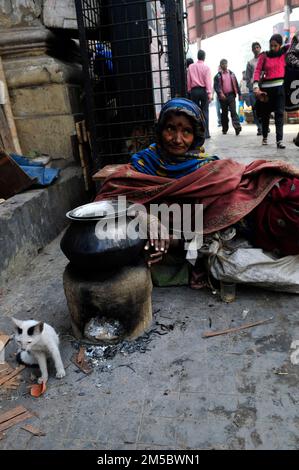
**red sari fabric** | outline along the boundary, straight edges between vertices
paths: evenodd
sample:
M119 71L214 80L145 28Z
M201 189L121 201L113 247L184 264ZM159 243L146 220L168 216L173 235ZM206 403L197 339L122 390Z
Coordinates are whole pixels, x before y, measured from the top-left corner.
M266 197L256 208L251 215L253 224L256 228L253 238L254 244L268 251L278 251L278 255L295 255L299 253L299 178L286 178L275 185Z
M191 202L204 204L204 234L211 233L225 228L237 222L252 211L262 202L275 186L279 182L284 178L299 178L299 169L285 162L279 161L273 161L257 160L246 166L230 159L211 162L194 172L179 179L174 180L166 177L153 176L140 173L133 169L130 164L125 165L110 177L106 179L100 191L95 200L111 199L120 195L125 195L128 201L137 202L147 205L151 203L184 203ZM298 227L298 219L288 210L288 219ZM257 231L264 225L261 219L257 224ZM294 194L297 205L299 196ZM264 232L261 232L261 238L266 238ZM280 207L285 207L283 200Z

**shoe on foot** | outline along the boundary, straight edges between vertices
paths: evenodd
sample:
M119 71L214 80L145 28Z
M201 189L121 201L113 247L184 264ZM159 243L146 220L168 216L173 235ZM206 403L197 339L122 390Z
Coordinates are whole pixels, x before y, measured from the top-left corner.
M236 136L238 136L240 133L242 129L241 126L240 128L236 128L235 131Z
M226 135L227 133L227 131L222 131L222 134Z
M277 144L277 148L280 149L285 149L286 147L283 143L282 141L278 141Z
M263 138L262 141L262 145L268 145L268 143L267 138Z
M257 136L261 136L262 134L262 130L258 129L257 134Z

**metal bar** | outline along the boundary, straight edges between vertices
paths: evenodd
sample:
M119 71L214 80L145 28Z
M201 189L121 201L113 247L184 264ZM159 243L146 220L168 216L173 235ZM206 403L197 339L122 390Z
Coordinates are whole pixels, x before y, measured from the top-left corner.
M141 53L129 54L117 56L113 56L113 61L117 61L119 59L129 58L140 57L148 57L148 52L143 52L145 53ZM151 56L155 55L159 55L159 52L151 52L150 54ZM100 58L100 61L105 61L108 59L102 58Z
M152 70L151 69L147 69L139 72L133 72L123 73L115 74L114 77L117 78L121 78L133 76L145 75L148 73L156 73L154 72L156 71L152 72ZM168 69L164 69L161 71L168 71ZM106 76L108 75L104 75L102 76ZM158 72L157 70L156 72Z
M126 136L119 138L106 138L102 140L103 143L108 142L114 142L125 141L131 139L133 140L137 138L136 137L132 137L132 135L126 135ZM140 138L148 137L148 134L141 134L137 137Z
M234 21L233 9L233 5L232 0L230 0L229 3L229 14L232 27L234 27L235 26Z
M148 39L148 36L141 36L139 37L125 38L117 40L118 39L114 39L112 42L113 44L122 43L125 41L136 41ZM161 34L159 35L152 35L152 39L159 38L163 38L163 37L167 38L167 35L165 34ZM104 28L105 27L102 27L102 31Z
M216 15L215 16L216 8L216 0L213 0L213 10L214 14L213 16L214 28L216 32L218 32L217 28Z
M86 96L86 102L88 111L87 116L87 123L91 138L91 147L92 157L95 164L97 163L97 159L98 151L96 144L96 129L94 116L92 111L94 107L94 102L92 96L92 87L91 80L89 74L89 60L86 45L87 40L83 21L82 6L81 0L75 0L75 3L77 18L79 33L79 39L82 57L83 71L84 69L85 75L84 85Z
M137 132L144 139L151 139L154 133L154 122L163 104L174 94L184 94L185 73L184 54L182 0L75 0L81 3L82 17L85 36L85 51L88 67L84 66L84 73L91 86L90 93L94 103L90 107L86 98L87 112L95 117L95 143L100 152L98 158L101 164L105 162L114 163L115 158L127 159L129 154L128 141L134 144Z
M153 103L151 102L152 103L140 104L136 104L124 106L118 106L117 109L118 110L130 109L135 108L141 108L152 107ZM109 111L113 110L113 108L107 107L102 108L96 107L95 106L95 111ZM154 103L157 105L162 105L164 104L163 99L159 102Z
M122 122L109 122L96 124L96 127L111 127L120 126L124 124L126 124L128 123L124 121ZM137 124L152 123L153 125L153 120L151 119L144 119L140 120L130 121L130 124Z
M148 88L138 89L125 89L118 92L125 93L134 93L154 90L163 90L170 89L170 86L163 86L159 87ZM99 92L95 91L94 93L95 97L97 95L102 95L107 93L105 92ZM113 94L117 93L114 90Z

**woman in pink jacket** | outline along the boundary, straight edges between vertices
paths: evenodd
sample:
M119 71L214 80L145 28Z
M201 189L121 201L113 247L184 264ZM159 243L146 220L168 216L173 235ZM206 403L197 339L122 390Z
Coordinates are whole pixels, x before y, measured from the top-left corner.
M257 110L262 122L262 134L263 136L262 145L268 145L267 138L268 134L270 115L273 111L275 115L276 137L277 148L284 149L283 138L283 129L285 98L284 87L285 65L285 58L289 45L282 46L282 36L279 34L274 34L270 39L270 51L260 53L254 74L253 90L257 99Z

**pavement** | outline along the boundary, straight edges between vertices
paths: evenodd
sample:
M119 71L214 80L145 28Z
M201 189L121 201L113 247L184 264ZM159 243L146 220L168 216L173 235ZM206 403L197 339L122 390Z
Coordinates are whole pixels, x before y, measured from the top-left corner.
M116 356L96 361L92 373L87 376L73 364L72 359L78 345L72 336L68 311L62 283L62 273L67 262L59 248L60 236L42 250L39 255L28 264L27 269L0 290L0 330L10 334L13 330L10 317L25 319L32 318L46 321L55 327L61 337L61 350L67 377L57 380L51 368L47 392L39 398L30 397L28 388L34 379L35 370L25 369L22 373L22 383L16 390L0 394L0 414L20 404L35 413L33 417L8 429L0 442L0 449L95 449L99 450L246 449L297 449L299 445L299 367L290 363L290 346L292 341L299 338L299 313L298 296L238 286L235 303L225 304L209 290L194 291L187 287L155 288L152 297L154 317L145 347L137 344L135 352L119 348ZM205 146L208 152L247 163L257 158L278 159L294 163L299 162L299 150L291 142L298 130L296 125L285 125L285 150L276 150L273 124L267 147L261 146L261 137L257 137L255 125L245 125L237 138L231 128L224 137L218 127L211 126L211 137ZM272 321L241 332L203 339L202 334L206 331L228 328L272 317ZM6 360L15 367L15 346L12 341L6 349ZM45 436L34 436L20 427L24 424L31 424L44 432Z

